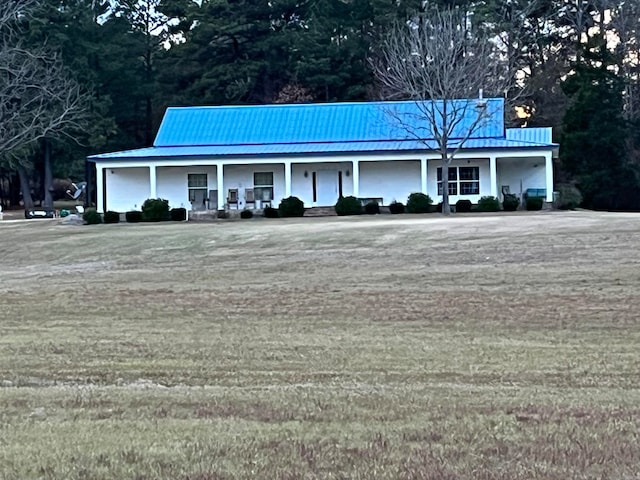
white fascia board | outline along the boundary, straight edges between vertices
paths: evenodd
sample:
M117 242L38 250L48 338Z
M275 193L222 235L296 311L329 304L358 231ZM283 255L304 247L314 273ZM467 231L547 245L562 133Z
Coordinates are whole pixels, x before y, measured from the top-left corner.
M224 165L277 164L295 164L332 163L358 161L386 161L419 160L423 159L432 160L438 160L442 157L439 152L359 154L337 155L296 155L257 157L239 157L231 158L197 157L161 158L151 158L121 161L108 160L95 162L97 168L123 168L148 167L152 166L161 167L198 166L213 165L217 166ZM469 151L461 151L455 155L453 159L469 159L488 158L492 156L499 158L521 158L544 157L546 153L551 152L552 148L542 149L510 150L501 149Z

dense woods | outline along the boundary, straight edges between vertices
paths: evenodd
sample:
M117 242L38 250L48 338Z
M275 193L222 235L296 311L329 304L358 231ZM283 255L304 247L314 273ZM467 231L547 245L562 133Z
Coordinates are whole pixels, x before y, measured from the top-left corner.
M383 52L389 32L400 24L411 28L411 19L427 14L438 2L361 0L26 0L3 0L0 14L0 192L5 206L20 201L19 173L37 199L44 198L44 168L53 157L52 176L83 181L85 174L84 158L89 153L150 146L166 106L376 100L384 97L386 91L376 81L372 69ZM640 209L639 171L640 167L640 85L638 61L640 54L640 0L589 0L488 0L481 2L440 2L439 8L454 8L466 13L471 26L489 33L500 48L506 69L524 91L518 99L521 115L508 118L513 123L552 127L561 147L556 182L577 184L584 196L584 206L600 209ZM55 81L74 96L44 103L49 119L61 115L61 101L73 102L62 124L25 133L14 123L16 110L31 112L33 92L22 93L16 86L16 63L22 58L33 58L32 77Z

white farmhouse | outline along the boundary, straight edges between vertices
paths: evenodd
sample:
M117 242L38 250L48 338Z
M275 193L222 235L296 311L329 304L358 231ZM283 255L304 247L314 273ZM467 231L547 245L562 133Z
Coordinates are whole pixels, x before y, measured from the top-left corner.
M441 161L432 130L419 114L415 102L365 102L354 103L242 106L189 107L168 107L152 147L90 156L87 160L96 166L97 209L101 212L112 210L121 212L138 209L147 198L167 198L171 207L184 207L190 210L262 208L268 205L277 206L281 199L293 195L303 200L306 207L334 205L340 196L352 195L364 199L378 199L383 206L396 200L404 203L411 192L425 192L436 202L441 201ZM543 196L547 202L552 202L553 186L552 158L558 146L552 142L550 128L505 129L503 99L483 99L484 120L474 128L480 106L473 100L458 100L458 105L468 105L464 118L460 118L449 141L450 149L457 151L449 170L450 204L465 198L476 204L483 195L501 198L505 192Z

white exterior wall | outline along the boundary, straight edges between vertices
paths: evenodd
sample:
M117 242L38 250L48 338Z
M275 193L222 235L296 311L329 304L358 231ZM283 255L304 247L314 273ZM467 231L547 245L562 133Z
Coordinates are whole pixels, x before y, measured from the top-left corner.
M112 168L105 168L105 175L107 190L105 210L110 210L120 212L124 212L132 210L140 210L145 200L149 198L150 194L149 167L125 168Z
M255 164L247 165L226 165L223 167L224 181L224 197L226 202L229 189L238 189L238 209L245 209L245 188L254 188L254 178L253 174L256 172L273 172L274 190L274 197L271 205L277 207L281 199L285 197L284 164ZM254 208L253 204L250 208Z
M189 201L188 188L188 174L207 174L207 190L217 190L216 166L167 167L157 167L157 197L168 200L170 208L176 208L180 207L192 209L192 205Z
M473 203L477 203L482 196L491 196L490 167L490 162L488 158L482 159L465 159L453 160L450 167L479 167L480 183L480 195L449 195L449 202L452 206L459 200L464 199L469 200ZM434 203L438 203L442 201L442 196L438 195L437 178L437 168L442 166L442 160L428 160L427 185L427 193L432 198Z
M208 177L207 191L217 190L217 166L222 160L201 158L191 160L197 165L189 165L189 159L175 158L154 159L152 163L145 159L115 164L100 161L96 166L99 171L103 167L107 187L106 208L122 212L140 208L142 204L151 194L149 163L156 164L156 197L167 198L172 208L184 206L189 209L187 175L191 173L206 173ZM342 172L342 195L353 195L353 157L349 155L338 155L330 157L306 157L266 158L257 164L250 159L239 159L243 164L221 166L224 177L219 208L223 208L230 188L238 189L240 209L245 208L245 188L254 188L253 179L254 172L274 172L274 196L272 205L277 207L280 201L287 193L285 185L285 162L291 162L291 194L302 199L306 206L323 206L320 201L313 203L313 173L321 172L323 180L328 187L334 171L336 180L333 190L337 192L337 172ZM421 161L413 155L398 153L398 156L372 154L359 156L359 197L382 198L385 205L394 200L404 202L410 193L422 191ZM535 158L525 151L512 151L509 158L497 156L497 176L494 190L501 200L501 185L509 185L512 192L518 194L522 183L522 192L529 188L546 188L547 181L553 182L551 174L546 175L545 154L550 158L551 152L533 152ZM464 197L475 203L483 196L492 194L488 153L482 159L471 153L461 152L451 166L477 166L480 170L480 194L471 196L450 196L451 204ZM426 191L436 203L442 200L437 194L437 169L441 164L441 160L430 153L424 160L427 166ZM100 176L97 183L98 207L101 207L102 185ZM327 207L334 204L331 193L323 196ZM318 191L318 200L323 195Z
M342 172L342 192L343 196L348 196L353 194L353 179L352 172L353 166L352 162L316 162L312 163L297 163L292 165L292 195L301 199L307 207L319 205L313 202L313 172L317 172L323 170ZM303 176L305 171L307 172L307 177ZM325 207L331 205L321 205Z
M401 161L360 162L360 186L359 197L364 198L376 198L383 197L383 205L389 205L393 200L406 203L408 196L412 193L421 191L421 165L420 160L410 161L405 160Z
M498 191L499 197L502 201L501 187L507 184L510 188L510 192L519 196L525 192L528 188L545 189L546 184L545 160L542 156L538 158L498 158Z

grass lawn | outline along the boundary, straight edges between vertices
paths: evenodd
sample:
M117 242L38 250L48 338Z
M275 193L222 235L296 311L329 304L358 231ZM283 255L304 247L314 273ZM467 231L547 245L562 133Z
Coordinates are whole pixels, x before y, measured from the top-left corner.
M210 480L246 478L277 479L639 479L640 467L640 214L593 213L580 211L505 215L413 216L227 221L212 223L125 224L72 227L50 220L0 223L0 479Z

